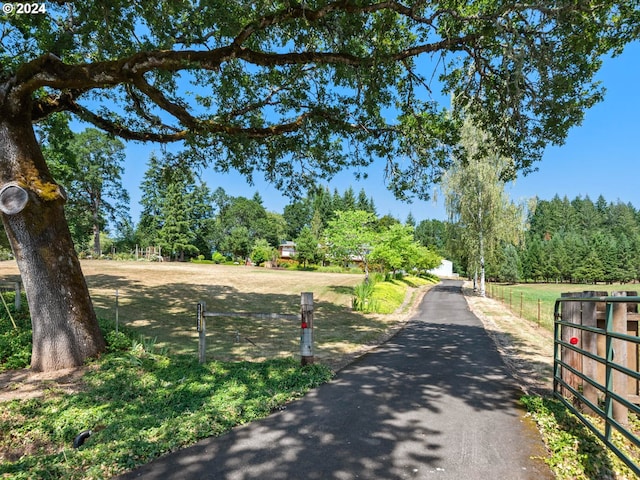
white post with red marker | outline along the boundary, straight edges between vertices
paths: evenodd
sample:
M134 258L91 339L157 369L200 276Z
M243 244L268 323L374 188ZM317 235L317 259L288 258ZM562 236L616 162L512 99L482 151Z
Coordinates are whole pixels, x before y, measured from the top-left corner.
M303 292L301 295L301 334L300 341L301 365L314 364L313 343L313 292Z

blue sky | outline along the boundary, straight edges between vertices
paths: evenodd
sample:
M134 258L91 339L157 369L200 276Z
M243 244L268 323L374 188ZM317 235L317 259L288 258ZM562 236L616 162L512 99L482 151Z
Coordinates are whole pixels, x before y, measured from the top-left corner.
M536 196L542 199L550 199L556 194L572 199L579 195L588 196L593 200L602 194L607 201L630 203L640 209L640 176L637 170L640 166L640 92L637 87L640 76L640 42L628 46L620 57L606 59L598 76L606 89L605 100L586 112L583 124L572 129L564 145L547 149L541 161L537 163L538 171L519 178L507 187L512 200L521 201ZM379 215L389 214L404 221L410 211L416 220L431 219L447 219L442 200L405 202L398 201L385 189L382 169L374 164L369 170L369 178L365 181L356 181L352 172L342 172L328 184L332 191L335 187L341 192L351 185L357 194L362 187L373 198ZM289 200L273 187L256 179L255 185L249 186L239 174L219 174L208 169L202 177L212 190L221 187L230 195L251 197L256 191L260 193L268 210L281 212ZM139 218L140 183L147 168L147 161L151 152L158 149L157 145L128 144L123 182L131 197L131 215L136 224Z

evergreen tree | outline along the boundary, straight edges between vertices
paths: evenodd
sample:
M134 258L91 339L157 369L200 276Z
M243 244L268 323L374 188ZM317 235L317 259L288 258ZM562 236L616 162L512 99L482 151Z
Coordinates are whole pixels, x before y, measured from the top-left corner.
M360 210L366 211L370 213L376 214L376 210L373 197L368 197L364 189L361 189L359 192L356 203L355 209Z
M142 246L159 246L173 258L181 261L200 252L208 255L211 250L210 238L213 225L213 197L204 183L197 184L193 171L173 168L174 155L166 154L161 158L153 154L141 185L142 196L141 201L142 209L138 230Z
M318 254L318 239L313 234L310 228L305 226L295 240L296 246L296 259L305 267L310 263L314 263Z
M617 271L615 276L615 280L624 283L631 281L634 277L634 253L631 242L629 240L628 236L623 233L617 238L617 249L616 253L617 267Z
M513 244L505 243L503 249L499 277L501 281L505 282L514 283L518 282L522 276L522 268L517 249Z
M544 278L544 263L543 244L541 238L531 235L526 243L525 257L523 263L523 275L525 279L530 279L534 281L538 281Z
M283 217L286 223L286 233L287 239L293 239L297 237L305 226L309 227L314 214L312 200L308 197L300 199L296 199L284 207L283 213Z
M566 268L568 262L568 258L564 242L564 238L562 234L558 233L545 243L545 246L547 251L546 260L547 264L545 272L545 276L555 281L563 281L567 273Z
M445 222L435 219L430 220L423 220L416 226L415 233L415 237L418 242L424 246L431 248L441 255L446 257L452 255L447 255L447 227Z
M355 194L353 189L350 185L345 191L342 197L341 205L339 210L356 210L357 208L356 203L356 199Z
M328 225L328 222L334 218L334 209L333 198L328 187L322 187L314 192L312 198L313 210L313 214L312 218L315 219L315 228L320 232ZM315 233L313 234L318 235L319 233Z
M601 227L603 223L603 219L588 195L584 199L579 196L571 202L576 212L576 218L577 228L584 232L589 232L589 233L598 231Z
M282 242L292 238L287 235L287 224L282 214L274 212L266 211L266 218L261 230L261 235L273 248L277 248Z
M191 220L193 216L193 207L188 198L187 185L173 180L164 191L164 197L161 204L160 215L162 220L161 225L157 233L158 242L163 252L168 252L173 259L180 261L185 261L185 254L190 255L195 255L199 253L199 250L193 243L195 236Z

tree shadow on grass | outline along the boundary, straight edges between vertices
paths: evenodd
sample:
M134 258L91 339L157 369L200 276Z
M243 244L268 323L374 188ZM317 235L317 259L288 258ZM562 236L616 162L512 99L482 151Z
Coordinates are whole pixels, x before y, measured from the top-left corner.
M329 289L330 290L338 294L349 296L353 296L353 287L351 286L346 286L338 285L336 286L332 286L328 287Z

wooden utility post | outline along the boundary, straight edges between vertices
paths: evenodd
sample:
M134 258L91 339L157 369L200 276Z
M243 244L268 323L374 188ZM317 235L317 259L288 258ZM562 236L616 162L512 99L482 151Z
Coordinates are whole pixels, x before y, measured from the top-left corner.
M301 295L301 338L300 342L301 360L301 365L314 364L313 343L313 292L303 292Z

